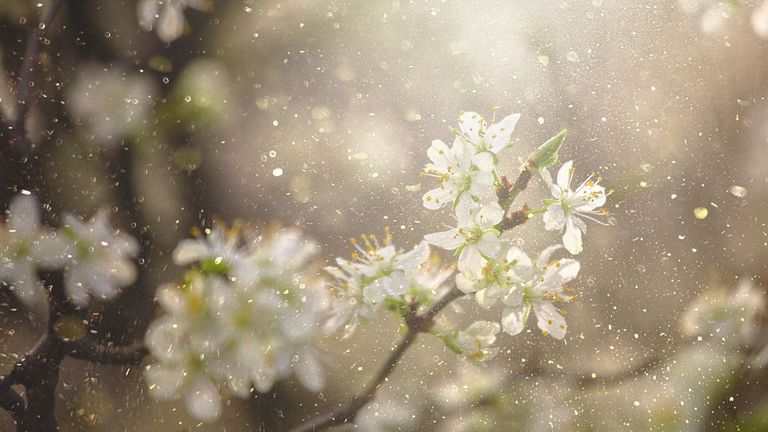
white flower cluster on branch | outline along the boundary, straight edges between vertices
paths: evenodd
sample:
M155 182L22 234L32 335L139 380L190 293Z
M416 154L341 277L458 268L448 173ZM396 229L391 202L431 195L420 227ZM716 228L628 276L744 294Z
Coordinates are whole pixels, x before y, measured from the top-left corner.
M431 162L425 166L425 174L436 178L438 186L424 194L423 203L427 209L439 209L447 205L452 208L455 221L448 230L426 235L425 240L434 245L454 252L458 259L457 287L467 293L474 293L479 305L487 309L500 300L505 304L500 323L505 332L514 335L522 332L531 310L536 315L538 327L546 334L561 340L565 335L567 326L562 312L556 304L570 302L574 297L567 285L579 272L579 263L572 259L551 260L552 253L563 247L558 245L544 249L535 263L521 250L501 234L511 211L510 206L515 197L530 180L532 172L538 171L551 191L552 198L542 199L544 207L536 209L523 208L523 221L533 216L543 214L544 229L564 232L563 238L564 248L574 255L582 252L582 233L586 231L585 219L607 224L597 219L608 213L603 209L608 193L599 183L602 179L591 175L574 190L571 185L574 172L572 161L567 161L559 170L555 183L546 169L555 164L564 133L546 143L530 158L518 180L525 184L509 184L497 169L500 155L510 146L510 139L520 114L509 115L497 123L489 123L475 112L461 113L453 145L449 148L443 141L435 140L427 152ZM447 343L471 359L489 359L495 352L486 347L496 338L494 328L486 321L478 321L466 330L456 333L456 340ZM476 336L481 329L488 337Z
M67 299L78 307L86 307L93 298L108 300L117 296L123 287L130 285L136 278L136 268L133 262L139 251L139 243L132 237L115 230L109 224L107 211L99 211L90 221L83 221L72 215L65 215L61 228L54 230L41 226L39 205L36 198L23 192L12 200L5 223L0 230L0 280L9 286L19 299L33 309L44 312L47 297L45 289L38 276L40 271L63 271Z
M173 253L174 261L180 265L193 265L182 282L161 287L156 297L166 314L152 324L145 338L147 347L158 363L148 366L146 377L153 395L162 400L183 397L190 413L199 419L209 421L217 418L221 410L220 393L224 389L235 396L248 397L252 388L262 393L270 390L276 381L294 374L303 385L313 391L321 390L325 383L318 351L314 345L327 309L326 291L317 277L318 266L313 266L312 260L318 251L318 246L295 229L274 229L260 236L240 235L239 229L216 226L199 239L182 241Z

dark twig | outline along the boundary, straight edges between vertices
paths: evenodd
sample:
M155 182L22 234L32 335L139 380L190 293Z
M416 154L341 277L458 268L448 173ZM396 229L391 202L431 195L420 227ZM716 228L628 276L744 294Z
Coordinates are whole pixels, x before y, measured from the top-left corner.
M144 357L148 355L148 351L142 344L138 343L126 346L105 345L86 339L72 341L68 341L64 343L64 349L67 355L73 358L97 363L108 364L132 364L141 362Z
M41 39L44 37L57 13L65 0L53 0L50 6L40 22L34 30L29 36L26 45L25 53L20 72L20 80L17 88L16 119L13 129L13 138L10 145L15 145L17 152L26 154L30 152L31 148L31 144L27 133L26 124L29 111L31 105L32 89L34 85L33 79L37 63Z
M405 318L409 329L392 351L378 371L361 392L354 396L351 400L332 411L313 418L295 428L290 432L307 432L324 430L331 426L352 421L358 412L369 402L373 400L378 389L394 370L401 358L416 339L416 336L420 333L429 331L435 316L443 309L454 300L465 294L457 288L453 287L428 309L421 312L414 310Z

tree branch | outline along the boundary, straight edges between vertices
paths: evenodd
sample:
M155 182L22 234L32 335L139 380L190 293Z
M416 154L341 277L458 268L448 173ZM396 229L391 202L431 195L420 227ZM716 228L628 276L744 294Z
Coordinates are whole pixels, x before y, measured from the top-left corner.
M16 112L16 118L12 133L13 137L10 144L16 147L17 152L25 154L31 152L31 144L27 134L26 124L29 111L31 105L32 89L34 86L33 78L41 41L62 5L65 0L53 0L50 6L40 22L28 38L23 61L20 71L20 78L17 91Z
M72 341L68 341L64 343L64 349L67 355L73 358L97 363L108 364L132 364L141 362L143 358L149 354L148 350L140 343L125 346L103 345L87 339Z
M361 392L354 396L351 400L332 411L315 417L294 428L290 432L303 432L322 431L334 425L352 421L359 411L369 402L373 400L378 389L394 370L402 357L415 340L418 333L427 332L432 325L435 316L454 300L465 294L454 286L447 292L433 305L428 309L421 312L414 310L405 318L409 329L392 351L378 371Z

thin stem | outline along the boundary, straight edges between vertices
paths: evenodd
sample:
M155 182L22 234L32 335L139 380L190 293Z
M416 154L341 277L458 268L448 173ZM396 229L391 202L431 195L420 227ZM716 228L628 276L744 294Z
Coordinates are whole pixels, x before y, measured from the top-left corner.
M431 322L439 312L456 299L465 294L455 286L447 292L433 305L424 312L413 312L411 318L405 317L408 324L408 330L373 377L361 392L354 396L351 400L332 411L313 418L294 428L290 432L303 432L322 431L334 425L348 422L354 419L358 412L369 402L373 400L378 389L394 370L402 357L415 340L418 334L429 330L430 325L424 325Z

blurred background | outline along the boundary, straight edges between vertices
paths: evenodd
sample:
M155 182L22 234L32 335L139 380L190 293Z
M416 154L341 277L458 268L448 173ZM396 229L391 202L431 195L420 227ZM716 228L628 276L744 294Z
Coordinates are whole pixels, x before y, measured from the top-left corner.
M350 254L349 237L391 229L397 245L408 248L449 220L449 213L424 210L420 198L433 184L420 175L432 139L450 140L460 110L523 114L501 168L514 178L530 151L563 128L569 129L561 160L575 159L577 177L597 171L614 192L609 201L615 227L591 226L580 259L583 271L573 285L580 298L568 307L569 333L563 343L529 330L516 337L501 336L502 353L481 368L466 364L434 338L422 336L356 423L356 430L380 431L537 430L590 431L641 430L765 430L768 426L768 372L754 361L753 339L739 340L742 323L761 325L768 244L768 41L761 39L760 3L683 0L500 1L180 1L186 20L173 29L141 28L136 1L67 0L51 28L43 56L29 130L46 168L43 198L55 214L69 210L87 216L102 207L113 208L113 222L142 239L142 278L115 303L95 307L93 316L104 339L122 343L140 338L152 317L154 288L182 274L168 258L174 246L193 226L210 224L213 218L300 226L323 245L325 262ZM230 399L219 422L204 425L187 416L182 403L156 403L145 391L140 367L96 366L68 359L63 365L57 403L63 431L226 430L284 431L308 416L344 401L363 385L398 338L396 319L385 315L347 340L328 339L323 346L330 386L321 394L312 394L290 380L250 400ZM13 120L16 88L27 35L51 1L3 0L0 4L0 114ZM7 370L45 326L4 291L0 308L0 370ZM531 255L560 239L536 219L517 229ZM484 311L468 301L457 304L466 313L445 312L438 325L459 326L477 319L498 320L501 310ZM723 312L739 286L749 288L749 305ZM536 180L520 199L535 206L547 190ZM11 418L2 412L0 429L11 429Z

